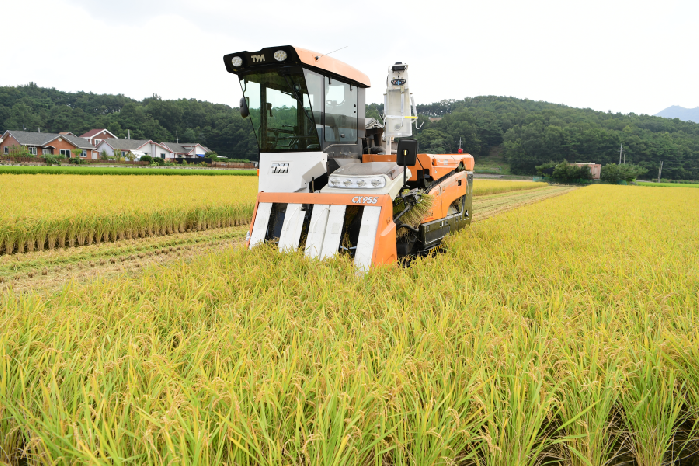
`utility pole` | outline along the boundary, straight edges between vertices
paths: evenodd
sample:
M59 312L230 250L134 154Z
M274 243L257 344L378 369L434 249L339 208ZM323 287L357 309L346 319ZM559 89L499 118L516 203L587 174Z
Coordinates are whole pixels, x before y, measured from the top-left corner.
M623 144L621 144L620 148L620 152L619 165L623 164L622 163Z
M658 178L657 182L660 183L662 167L663 167L663 162L662 160L659 168L658 177Z

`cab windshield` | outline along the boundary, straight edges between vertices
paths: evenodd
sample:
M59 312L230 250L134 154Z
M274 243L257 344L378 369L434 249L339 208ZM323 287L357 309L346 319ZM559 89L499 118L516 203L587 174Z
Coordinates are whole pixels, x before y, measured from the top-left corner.
M251 120L261 152L306 151L320 151L321 147L319 139L320 117L317 126L312 107L317 104L316 113L320 116L322 98L319 89L309 89L302 70L277 69L272 71L249 74L241 78L241 86L249 108Z

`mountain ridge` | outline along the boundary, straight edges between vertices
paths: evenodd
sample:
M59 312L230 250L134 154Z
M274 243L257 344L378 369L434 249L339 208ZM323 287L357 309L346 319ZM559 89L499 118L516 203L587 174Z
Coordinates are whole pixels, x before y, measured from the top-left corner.
M654 115L665 118L678 118L683 121L692 121L699 124L699 107L693 108L687 108L679 106L672 105Z

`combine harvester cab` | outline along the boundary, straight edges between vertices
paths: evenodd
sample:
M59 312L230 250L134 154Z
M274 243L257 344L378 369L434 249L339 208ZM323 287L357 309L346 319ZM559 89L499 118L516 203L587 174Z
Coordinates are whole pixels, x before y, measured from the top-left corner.
M402 139L394 150L394 138L410 138L417 117L415 104L409 91L407 64L397 63L389 68L383 123L365 117L365 90L370 84L368 77L359 71L329 56L290 46L282 46L225 55L224 62L228 71L238 75L244 96L239 103L242 117L250 117L260 151L258 196L246 245L251 248L265 242L275 242L281 252L303 248L307 257L323 259L341 252L351 254L358 269L366 270L373 264L391 263L400 258L424 254L440 244L444 235L470 224L473 158L468 154L418 154L416 140Z

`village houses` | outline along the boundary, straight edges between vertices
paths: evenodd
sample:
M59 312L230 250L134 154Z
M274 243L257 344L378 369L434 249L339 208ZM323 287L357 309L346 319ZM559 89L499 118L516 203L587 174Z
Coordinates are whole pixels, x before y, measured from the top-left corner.
M25 147L30 154L35 156L56 155L68 158L74 158L73 150L82 150L77 157L93 160L99 159L104 155L113 156L119 153L126 158L130 154L137 160L146 155L154 158L167 159L202 157L211 152L208 148L197 143L162 142L158 143L152 140L120 139L105 128L97 128L89 131L79 137L70 132L53 133L18 131L7 130L0 138L0 156L12 154L15 148Z

